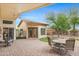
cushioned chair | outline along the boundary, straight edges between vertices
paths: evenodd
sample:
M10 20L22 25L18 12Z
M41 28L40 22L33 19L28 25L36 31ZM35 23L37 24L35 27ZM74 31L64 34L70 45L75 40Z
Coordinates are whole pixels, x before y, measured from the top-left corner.
M68 56L72 55L72 54L74 50L75 43L75 39L68 39L70 40L66 40L66 44L55 43L53 46L53 50L57 53L61 55L70 55Z
M68 40L66 40L66 45L65 49L67 50L67 54L69 55L73 55L72 54L74 50L75 44L75 39L71 38Z

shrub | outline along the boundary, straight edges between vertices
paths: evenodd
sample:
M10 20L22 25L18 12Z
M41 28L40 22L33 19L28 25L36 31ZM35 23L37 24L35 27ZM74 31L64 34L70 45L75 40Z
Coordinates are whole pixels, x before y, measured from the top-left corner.
M48 42L48 38L46 37L42 37L44 38L40 38L40 41L47 42Z

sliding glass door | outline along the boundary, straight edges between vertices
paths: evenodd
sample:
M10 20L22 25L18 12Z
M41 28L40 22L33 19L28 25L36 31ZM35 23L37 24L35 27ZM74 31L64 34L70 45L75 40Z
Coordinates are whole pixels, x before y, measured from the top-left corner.
M31 28L33 27L29 28L28 29L28 37L31 38L38 38L38 28L34 27L36 28Z
M3 28L3 40L13 40L14 38L14 28Z

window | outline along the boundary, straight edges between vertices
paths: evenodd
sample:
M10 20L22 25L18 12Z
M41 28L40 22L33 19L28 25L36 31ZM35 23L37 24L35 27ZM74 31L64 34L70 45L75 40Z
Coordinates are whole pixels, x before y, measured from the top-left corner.
M45 35L45 28L41 28L41 35Z
M19 37L26 37L26 32L22 29L17 29L16 32L16 36Z
M20 29L20 31L23 31L23 29Z
M11 21L3 20L3 24L13 24L13 21Z

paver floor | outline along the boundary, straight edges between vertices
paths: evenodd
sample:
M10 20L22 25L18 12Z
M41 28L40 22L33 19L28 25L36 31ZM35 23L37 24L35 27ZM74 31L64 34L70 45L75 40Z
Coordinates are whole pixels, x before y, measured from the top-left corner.
M0 47L0 56L57 56L57 54L53 52L48 44L37 39L18 39L20 40L15 40L13 44L11 46L7 47Z

